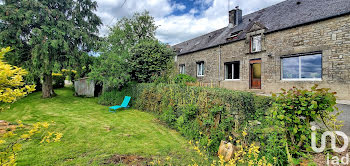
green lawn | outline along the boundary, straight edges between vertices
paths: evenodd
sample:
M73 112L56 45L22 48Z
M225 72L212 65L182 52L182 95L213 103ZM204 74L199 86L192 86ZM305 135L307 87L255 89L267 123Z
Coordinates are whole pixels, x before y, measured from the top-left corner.
M18 120L22 120L24 124L32 124L36 122L55 122L54 130L63 133L64 135L60 142L47 144L42 146L32 145L36 142L25 143L23 147L23 151L19 153L18 160L18 165L100 165L107 159L116 154L131 154L145 157L160 158L165 158L170 155L172 162L177 165L190 164L192 159L198 160L199 156L192 149L187 142L189 142L175 131L170 129L163 125L159 124L152 114L130 109L112 113L108 112L108 107L97 104L96 98L86 98L74 97L72 90L67 88L57 90L56 89L57 97L50 99L41 99L41 93L34 93L23 99L13 104L11 109L0 113L0 120L5 120L11 122Z

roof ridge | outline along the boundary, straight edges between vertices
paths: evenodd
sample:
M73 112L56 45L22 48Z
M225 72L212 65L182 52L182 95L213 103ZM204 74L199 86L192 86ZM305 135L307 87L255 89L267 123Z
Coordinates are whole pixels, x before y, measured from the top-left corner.
M201 50L219 45L233 42L245 39L245 34L248 32L243 32L239 37L228 41L227 38L233 32L244 30L253 22L257 22L269 29L265 33L270 33L286 29L332 18L341 16L345 14L350 14L350 5L349 0L334 0L330 1L326 0L286 0L243 16L242 23L232 28L227 26L179 43L178 43L172 47L181 49L180 55ZM207 39L209 35L211 38Z
M280 2L279 2L273 5L269 6L266 7L258 10L251 13L249 13L243 16L243 18L250 15L255 14L262 11L266 10L266 9L274 7L283 3L286 3L288 1L299 1L297 0L285 0Z
M186 42L200 38L205 36L211 33L221 30L225 28L227 28L227 26L225 26L225 27L217 29L218 30L214 30L205 34L198 36L195 37L188 40L186 40L182 42L178 43L172 46L176 46L182 43L186 43ZM264 8L254 12L247 14L242 17L244 20L244 18L262 11L268 8L272 7L281 3L283 3L287 1L291 1L290 0L286 0L281 2L280 2L270 6Z
M220 28L216 30L214 30L205 34L198 36L194 38L192 38L188 40L178 43L172 46L180 45L179 44L188 42L196 39L201 38L212 33L222 30L228 27L222 27L224 28Z

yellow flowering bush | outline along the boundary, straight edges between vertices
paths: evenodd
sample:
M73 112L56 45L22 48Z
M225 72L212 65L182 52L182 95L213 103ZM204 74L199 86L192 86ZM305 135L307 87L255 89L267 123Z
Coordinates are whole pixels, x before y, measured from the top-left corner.
M68 69L63 69L60 71L64 74L63 75L67 77L67 79L72 80L76 78L78 74L76 70Z
M191 164L192 166L203 165L207 165L210 163L211 166L238 166L242 165L247 166L270 166L274 165L268 162L265 156L261 156L260 151L258 150L261 148L253 143L248 146L239 145L240 150L236 151L233 158L227 162L225 162L224 157L225 156L218 156L219 160L212 159L211 163L207 158L211 156L205 156L203 155L207 153L201 151L198 146L197 146L191 142L189 143L194 146L194 148L200 156L204 158L203 163L199 163L193 162L195 163ZM277 158L273 158L275 159L275 163L277 162Z
M253 143L248 146L245 147L241 145L240 147L239 145L240 150L236 152L235 151L234 157L225 165L228 166L244 165L253 166L272 166L272 164L267 161L265 156L260 156L260 152L259 149L261 148ZM221 162L223 161L223 157L219 157Z
M247 138L245 137L249 134L244 130L243 132L242 130L242 135L241 140L237 140L235 141L236 145L239 149L235 151L232 159L227 162L225 161L224 156L218 156L219 159L217 160L210 155L211 154L206 151L206 146L202 147L201 149L198 141L195 142L191 140L189 143L198 154L203 158L202 163L193 162L192 166L201 165L221 166L238 166L242 165L247 166L272 166L274 163L276 166L277 162L277 158L275 157L273 158L274 162L272 165L268 160L264 155L265 154L260 153L260 147L255 143L253 143L249 144ZM234 141L232 136L229 136L229 140L232 142ZM210 141L209 139L208 142Z
M11 51L10 47L6 47L8 48L2 48L0 51L0 104L3 103L10 103L14 102L18 99L23 97L32 92L35 91L35 85L25 85L23 77L24 76L28 74L27 71L19 67L14 66L10 65L3 61L4 56L7 52ZM1 107L0 110L2 110Z
M63 76L63 74L59 73L52 73L52 76Z
M17 125L15 130L13 131L8 131L2 135L0 135L0 166L4 165L9 166L16 165L16 157L18 153L18 152L22 150L22 144L28 141L37 139L41 139L40 144L48 143L53 142L59 142L63 135L62 133L57 132L53 132L47 131L49 127L52 124L45 122L38 122L32 125L23 125L22 121L17 121L18 125Z
M76 70L64 69L60 70L64 73L70 73L68 72L77 73L77 72Z

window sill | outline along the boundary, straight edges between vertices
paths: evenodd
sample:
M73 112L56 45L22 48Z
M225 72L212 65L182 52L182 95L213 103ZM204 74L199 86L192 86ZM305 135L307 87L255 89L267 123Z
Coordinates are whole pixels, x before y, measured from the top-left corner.
M262 51L258 51L246 53L247 54L258 54L264 52L266 52L266 50L260 50Z
M280 81L287 82L319 82L324 80L321 79L283 79Z
M204 77L204 75L197 75L197 77Z
M224 82L228 82L241 81L240 79L225 79Z

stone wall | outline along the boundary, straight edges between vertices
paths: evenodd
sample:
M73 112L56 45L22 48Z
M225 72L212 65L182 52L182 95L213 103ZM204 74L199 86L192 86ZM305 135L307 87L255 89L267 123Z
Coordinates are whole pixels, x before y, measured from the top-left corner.
M248 53L249 45L249 41L243 40L220 46L184 55L177 56L177 65L185 64L186 74L196 77L202 82L209 83L215 83L225 88L237 90L249 90L249 71L249 60L254 59L261 58L262 62L261 66L262 74L262 88L259 90L250 90L265 93L273 93L280 92L281 88L287 89L294 86L308 88L318 83L322 87L327 87L336 92L339 99L345 99L350 100L350 14L343 16L307 25L300 26L294 28L263 35L263 51L256 53ZM322 81L289 81L281 80L281 56L303 53L313 52L315 51L322 51ZM224 80L225 69L224 62L240 61L240 80ZM205 74L202 78L196 76L196 61L205 61Z
M215 48L197 52L183 56L178 56L177 60L178 64L177 66L185 64L185 70L186 74L190 75L197 78L198 80L199 81L207 83L215 82L219 82L221 80L219 76L219 57L220 51L219 47ZM199 61L204 61L205 67L204 76L197 76L197 62L201 62Z

